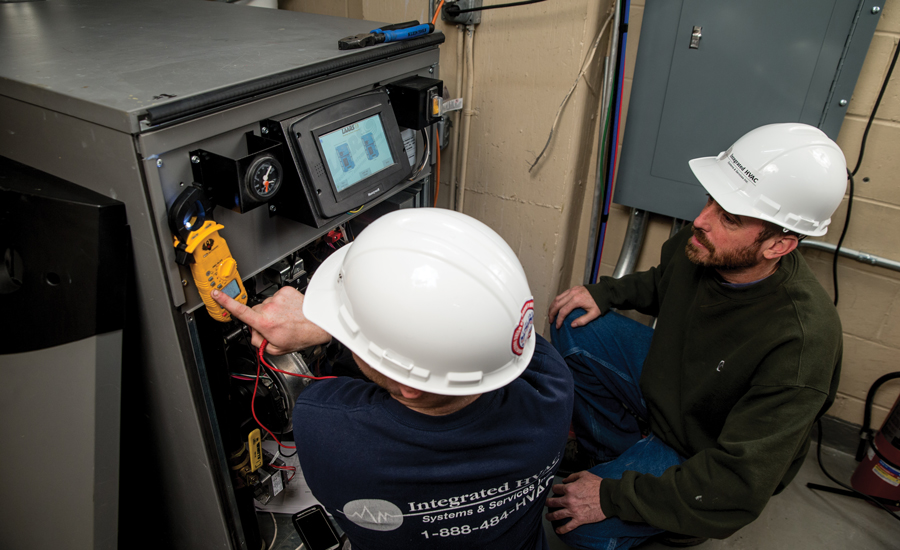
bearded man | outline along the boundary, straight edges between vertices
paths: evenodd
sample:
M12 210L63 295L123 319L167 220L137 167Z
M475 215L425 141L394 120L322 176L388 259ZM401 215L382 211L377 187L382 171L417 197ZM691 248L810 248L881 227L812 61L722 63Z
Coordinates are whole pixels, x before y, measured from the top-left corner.
M794 477L807 454L812 426L835 400L842 355L841 321L830 299L796 249L803 236L823 236L846 190L846 163L838 146L817 128L801 124L773 124L754 129L717 156L690 160L691 169L708 193L708 202L691 225L663 245L659 266L617 279L603 276L597 284L572 288L555 298L549 310L553 343L571 368L575 382L573 425L579 451L594 467L574 473L553 488L548 518L566 543L577 548L628 548L662 532L686 546L711 538L726 538L758 517L771 496L781 491ZM632 309L658 318L655 330L609 310Z

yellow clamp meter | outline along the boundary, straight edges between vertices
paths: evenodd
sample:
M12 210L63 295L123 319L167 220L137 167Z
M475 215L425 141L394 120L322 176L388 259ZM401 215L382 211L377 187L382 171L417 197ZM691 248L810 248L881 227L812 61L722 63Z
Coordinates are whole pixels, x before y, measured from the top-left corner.
M224 226L206 218L206 213L212 209L200 190L192 187L179 196L170 211L170 224L175 233L174 242L177 260L184 265L189 264L196 286L209 314L218 321L227 322L231 320L231 315L214 301L210 295L213 290L219 290L242 304L247 303L247 294L226 241L219 233ZM199 225L199 229L191 230Z

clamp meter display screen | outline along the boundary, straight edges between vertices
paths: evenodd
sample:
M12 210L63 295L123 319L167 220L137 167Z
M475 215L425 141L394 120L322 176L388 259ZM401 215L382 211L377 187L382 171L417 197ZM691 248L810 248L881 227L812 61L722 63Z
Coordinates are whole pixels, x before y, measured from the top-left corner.
M340 192L370 176L386 169L393 165L394 161L387 139L380 115L376 114L318 137L319 142L333 180L336 190Z
M223 292L233 299L234 299L241 293L241 289L237 282L237 279L233 280L221 290Z

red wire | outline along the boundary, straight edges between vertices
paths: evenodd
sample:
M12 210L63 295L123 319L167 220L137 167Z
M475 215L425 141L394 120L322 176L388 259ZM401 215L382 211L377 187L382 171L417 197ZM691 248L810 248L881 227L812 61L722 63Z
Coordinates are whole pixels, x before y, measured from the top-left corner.
M296 446L289 446L285 445L267 428L260 422L255 412L255 399L257 392L261 369L263 364L270 369L284 374L317 380L338 378L334 376L318 377L293 373L278 369L267 363L264 358L264 352L269 342L264 339L259 347L257 357L257 375L251 400L251 412L254 419L260 427L264 429L277 443L281 447L288 449L296 449Z
M293 478L296 474L296 467L292 466L279 466L274 464L270 464L269 466L276 469L292 472L290 476L287 481L289 483Z
M321 377L299 374L286 371L276 368L267 362L264 357L264 351L268 344L267 340L264 339L258 351L258 358L268 369L288 375L316 380L333 379L338 377L334 376L327 376Z
M261 367L258 355L257 360L257 376L251 401L251 412L254 419L260 427L264 429L277 443L281 447L288 449L296 449L296 447L283 445L278 438L267 428L260 422L255 412L255 399L257 392ZM264 341L261 350L264 349L266 342Z

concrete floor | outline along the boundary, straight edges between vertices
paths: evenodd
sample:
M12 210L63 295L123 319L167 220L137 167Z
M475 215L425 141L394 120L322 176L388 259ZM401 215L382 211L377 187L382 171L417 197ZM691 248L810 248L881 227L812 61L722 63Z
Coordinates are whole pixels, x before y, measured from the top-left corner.
M814 550L900 550L900 522L891 518L883 511L856 499L810 490L805 484L810 482L833 486L818 467L814 445L806 461L792 484L780 495L773 497L759 519L726 540L711 540L695 547L699 550L733 549ZM823 460L830 473L839 479L847 481L857 465L851 455L823 446ZM278 531L272 550L295 550L302 544L291 524L289 515L275 514ZM271 544L274 531L273 519L267 514L259 514L263 540ZM571 550L561 542L545 520L551 550ZM668 547L651 541L640 546L639 550L661 550Z
M900 550L900 522L888 517L887 513L857 499L812 490L806 487L807 482L835 486L821 471L817 463L814 445L798 475L783 493L772 498L760 518L726 540L710 540L695 547L699 550L733 549L812 550ZM829 473L847 483L857 464L851 455L823 447L823 461ZM568 550L572 548L559 541L545 520L545 526L548 530L551 550ZM669 548L659 543L649 542L637 547L641 550L661 550Z

